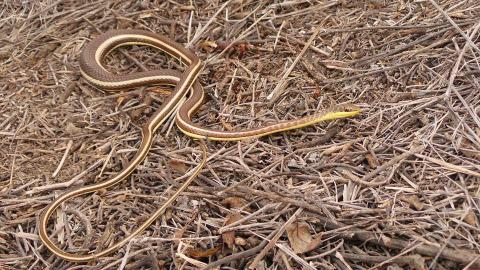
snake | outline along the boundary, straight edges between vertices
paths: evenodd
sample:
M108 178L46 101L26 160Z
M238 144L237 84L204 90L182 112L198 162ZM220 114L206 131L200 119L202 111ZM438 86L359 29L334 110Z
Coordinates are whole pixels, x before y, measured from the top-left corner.
M264 126L243 130L230 130L226 131L209 129L193 122L192 118L203 103L205 95L198 78L204 64L195 54L180 44L167 37L150 31L137 29L123 29L104 32L87 43L81 53L79 61L81 75L89 84L108 92L125 91L138 87L151 85L172 86L173 90L170 95L141 128L142 137L140 145L135 155L125 167L114 177L105 181L75 188L62 194L51 202L41 213L39 219L39 236L44 245L55 255L72 262L87 262L115 252L149 227L191 183L200 172L207 159L207 151L204 140L225 141L237 141L252 138L256 138L274 133L305 127L324 121L352 117L360 113L360 109L356 106L351 104L337 105L328 110L320 112L293 120L281 121ZM202 159L185 181L151 216L126 237L105 249L96 253L78 254L64 251L52 241L48 233L48 220L57 208L66 200L113 186L127 177L133 172L138 164L144 160L152 145L154 133L171 115L175 115L175 123L179 130L188 136L199 141L202 151ZM104 63L107 55L116 48L132 45L142 45L154 48L181 62L185 67L183 71L168 69L157 69L124 74L116 74L108 71Z

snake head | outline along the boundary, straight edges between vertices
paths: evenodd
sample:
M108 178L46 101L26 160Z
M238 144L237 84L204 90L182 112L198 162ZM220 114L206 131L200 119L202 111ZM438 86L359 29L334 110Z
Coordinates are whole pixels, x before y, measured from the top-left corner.
M330 110L329 109L329 114L331 114L332 119L340 118L351 117L358 115L361 111L360 107L354 104L348 103L344 103L346 104L340 104L332 106Z

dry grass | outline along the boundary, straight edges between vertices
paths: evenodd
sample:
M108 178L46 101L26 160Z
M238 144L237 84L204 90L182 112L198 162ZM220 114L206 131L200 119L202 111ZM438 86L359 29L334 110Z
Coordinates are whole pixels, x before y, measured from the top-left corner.
M194 119L203 125L223 129L241 129L283 119L292 119L338 103L351 102L363 107L362 115L353 119L330 122L239 143L208 142L210 160L200 176L163 217L121 251L84 266L89 269L161 269L210 267L276 269L479 269L480 159L479 31L480 4L476 1L352 1L270 1L236 0L225 4L218 1L153 1L158 3L123 1L19 1L4 1L0 13L0 268L13 269L79 269L51 254L37 238L38 213L56 196L68 189L109 178L129 162L140 142L139 127L170 91L156 87L135 90L132 94L107 94L88 85L78 74L78 56L86 41L107 29L142 28L163 34L189 46L206 64L200 79L209 98ZM155 143L146 160L129 179L112 188L69 201L52 219L50 230L66 251L79 252L100 250L128 234L172 193L183 175L197 164L201 157L197 144L169 123L156 137ZM114 52L107 61L111 69L121 73L163 67L178 68L178 64L149 49L138 47ZM299 53L318 29L304 54Z

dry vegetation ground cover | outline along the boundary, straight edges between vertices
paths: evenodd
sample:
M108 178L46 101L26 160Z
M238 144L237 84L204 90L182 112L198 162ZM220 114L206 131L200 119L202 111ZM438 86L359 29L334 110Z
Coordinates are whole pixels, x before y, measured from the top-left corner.
M419 1L319 1L315 0L269 1L235 0L226 2L213 0L168 1L12 1L6 0L0 7L0 269L194 269L203 267L237 269L479 269L480 137L479 50L480 4L476 1L431 0ZM360 116L241 142L208 142L209 161L196 181L148 230L117 252L92 263L77 265L57 258L44 247L38 237L38 215L45 206L65 190L108 179L129 162L141 142L139 128L172 90L153 86L115 95L93 88L79 75L78 58L83 46L102 31L130 28L146 29L163 34L189 47L206 63L200 77L208 98L194 120L202 125L227 130L254 127L284 119L294 119L339 103L351 102L363 108ZM49 230L64 249L75 253L99 251L127 235L168 197L202 158L197 143L180 132L170 121L156 136L153 149L131 177L116 186L69 201L52 217ZM178 63L156 51L142 46L115 50L106 60L110 71L121 73L164 67L181 68ZM273 92L277 100L267 99Z

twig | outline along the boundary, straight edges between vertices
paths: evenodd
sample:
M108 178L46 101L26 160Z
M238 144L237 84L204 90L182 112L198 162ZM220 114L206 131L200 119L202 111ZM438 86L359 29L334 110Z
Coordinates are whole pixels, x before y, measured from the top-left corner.
M52 174L52 178L55 178L63 166L64 163L73 144L73 141L71 140L69 141L68 141L64 154L59 164L56 169Z
M278 98L283 92L286 86L286 78L290 75L292 71L303 56L314 40L320 31L322 27L318 26L308 40L302 50L297 56L293 62L290 66L284 73L282 77L279 81L276 86L271 93L267 96L267 101L268 99L270 105L275 102Z
M251 269L256 269L257 265L263 258L271 248L273 248L278 240L283 234L288 226L294 222L304 209L300 208L299 208L279 229L277 232L269 242L255 258L251 264L248 268Z
M464 37L467 43L479 53L480 53L480 49L476 44L472 42L471 38L467 36L464 32L451 18L436 2L435 0L429 0L432 4L447 20L457 31L460 34Z
M82 178L82 177L96 168L104 161L103 159L99 159L93 164L85 170L70 180L66 182L47 185L36 187L35 187L31 190L28 191L24 194L30 195L41 192L54 189L68 188Z
M209 264L203 268L203 270L210 269L226 264L232 261L238 260L242 258L248 257L258 253L261 250L269 243L268 239L269 239L275 235L278 231L279 230L274 230L257 246L248 250L237 253L231 255L218 260Z

